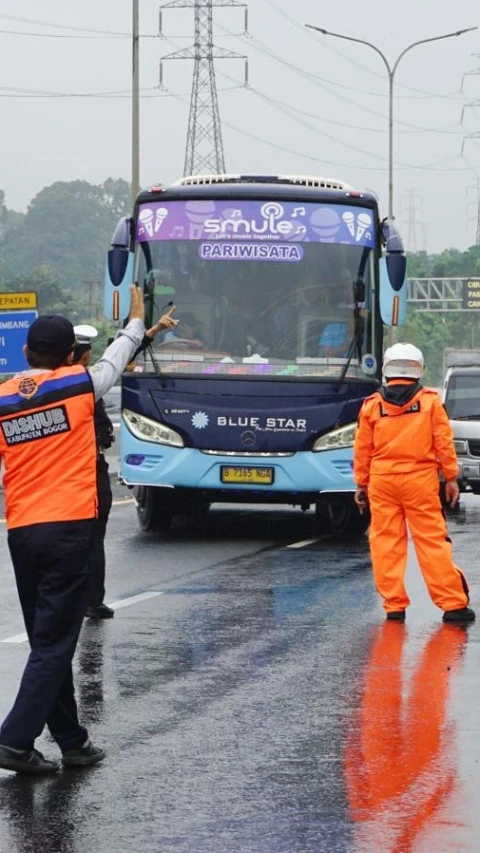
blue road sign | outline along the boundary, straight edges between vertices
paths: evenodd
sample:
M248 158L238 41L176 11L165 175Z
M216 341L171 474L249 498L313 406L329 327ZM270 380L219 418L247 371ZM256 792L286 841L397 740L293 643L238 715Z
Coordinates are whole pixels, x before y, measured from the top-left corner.
M29 368L28 364L22 352L22 348L26 341L28 329L38 315L38 311L16 311L8 312L0 311L0 374L13 374Z

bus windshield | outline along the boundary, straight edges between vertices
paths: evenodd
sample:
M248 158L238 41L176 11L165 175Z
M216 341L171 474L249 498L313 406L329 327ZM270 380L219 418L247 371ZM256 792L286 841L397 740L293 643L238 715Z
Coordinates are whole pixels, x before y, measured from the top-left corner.
M229 200L153 201L139 206L136 228L136 273L148 296L153 299L155 319L173 301L179 322L175 330L158 335L154 343L155 358L163 372L233 376L264 375L299 377L340 376L348 363L347 377L363 377L364 356L375 351L374 268L376 237L374 210L340 204Z

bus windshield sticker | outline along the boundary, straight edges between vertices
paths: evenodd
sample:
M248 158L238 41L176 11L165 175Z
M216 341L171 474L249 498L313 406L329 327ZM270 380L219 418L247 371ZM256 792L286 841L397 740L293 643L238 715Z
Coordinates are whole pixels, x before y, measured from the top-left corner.
M189 200L191 201L153 202L140 205L136 233L136 242L178 240L221 241L259 241L297 244L301 242L330 243L361 246L371 248L375 247L375 224L373 211L367 208L357 207L340 204L307 202L301 206L294 202L276 202L239 201L232 208L232 202L207 200ZM276 258L276 260L297 260L294 256L290 258ZM264 259L256 256L255 260Z
M201 243L199 247L199 256L204 260L225 260L285 262L298 262L304 257L304 251L302 246L296 244L264 243L234 243L220 242Z

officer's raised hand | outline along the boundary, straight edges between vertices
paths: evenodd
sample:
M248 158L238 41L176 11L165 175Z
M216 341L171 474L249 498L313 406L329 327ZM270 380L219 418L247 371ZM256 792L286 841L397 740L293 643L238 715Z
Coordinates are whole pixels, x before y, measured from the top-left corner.
M136 284L130 285L130 296L131 298L129 315L128 320L138 319L144 322L145 318L145 308L142 290Z
M147 332L148 335L152 337L156 334L161 331L172 329L176 327L179 321L172 316L176 310L176 306L174 304L166 313L162 315L156 323Z

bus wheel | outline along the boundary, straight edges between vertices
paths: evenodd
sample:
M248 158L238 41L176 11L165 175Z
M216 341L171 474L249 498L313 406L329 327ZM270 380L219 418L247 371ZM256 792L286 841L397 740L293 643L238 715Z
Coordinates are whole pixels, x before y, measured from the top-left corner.
M162 490L154 487L136 486L133 491L137 512L137 516L141 529L148 532L165 532L169 530L172 522L173 512L168 507Z
M316 517L321 533L335 535L341 535L349 537L358 537L364 535L370 523L370 514L367 510L361 515L353 499L353 495L347 494L322 496L316 501Z

